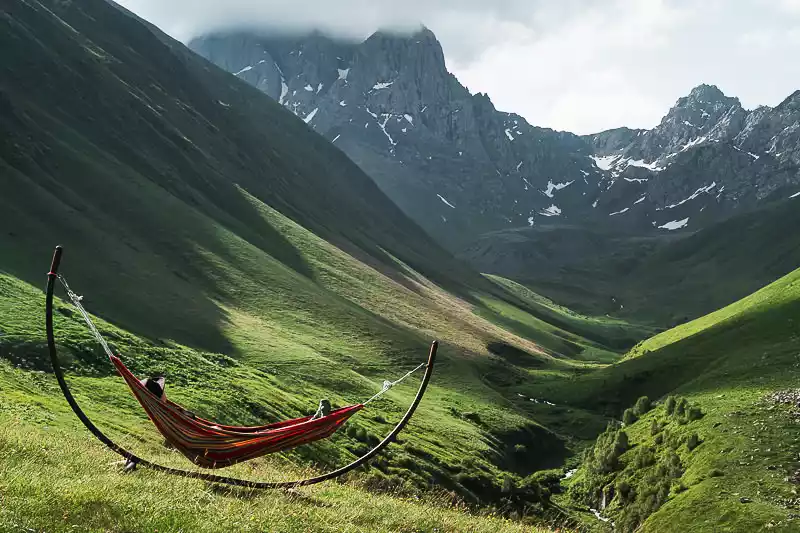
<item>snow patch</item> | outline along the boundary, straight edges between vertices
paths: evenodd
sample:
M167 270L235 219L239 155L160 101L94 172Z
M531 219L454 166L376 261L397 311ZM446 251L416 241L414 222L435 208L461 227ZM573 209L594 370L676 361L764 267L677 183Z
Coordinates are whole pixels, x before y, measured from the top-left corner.
M330 142L335 143L341 136L341 134L339 134Z
M413 117L409 114L404 114L404 117L407 122L413 126Z
M510 141L514 141L515 139L512 134L510 129L506 128L508 129L505 129L505 134L508 138Z
M659 227L659 229L665 229L671 231L684 228L688 225L689 217L679 221L672 221L665 224Z
M279 104L284 105L285 103L285 99L288 93L288 86L285 81L283 77L281 79L281 93L279 99Z
M663 209L672 209L676 207L680 206L690 201L695 199L704 193L708 193L718 185L714 181L712 184L706 187L703 187L694 192L691 196L675 204L669 205ZM724 186L720 191L724 190ZM663 210L662 208L657 210Z
M346 68L348 69L337 69L338 71L338 80L347 81L348 73L349 75L350 68Z
M539 213L541 215L551 217L555 216L559 216L562 214L562 210L557 206L553 204Z
M610 156L602 156L604 157L590 156L590 157L595 163L596 166L602 170L611 170L615 163L621 156L617 155Z
M635 202L634 203L633 205L636 205L644 201L647 197L645 194L644 196L643 196Z
M309 124L313 119L316 115L318 111L318 108L316 108L308 114L305 118L304 120L306 124Z
M571 181L566 183L559 183L555 184L549 180L546 191L541 191L544 195L550 198L554 198L554 191L562 190L575 182Z
M243 68L235 73L233 74L236 76L238 76L253 69L253 66L247 66Z
M701 136L703 137L698 137L690 141L685 145L681 148L680 152L684 152L691 148L704 142L709 138L706 136Z
M227 103L220 100L218 100L218 104L226 108L229 108L230 106L231 105Z
M535 217L532 216L528 217L527 221L530 227L533 227L534 225L534 218Z
M455 209L456 207L441 195L439 194L437 194L438 197L443 203L452 208Z
M598 204L599 200L600 199L597 199L593 202L592 207L595 208L596 208Z
M800 197L800 192L797 193L789 197L789 199L791 199L795 198Z
M519 170L523 163L523 161L520 161L517 165L516 167L516 171L520 171Z
M609 216L613 216L626 213L631 208L625 208L621 210L616 212L610 213Z
M389 141L392 146L396 146L397 143L386 130L386 126L388 122L392 116L391 114L383 114L384 119L383 123L379 123L380 128Z
M313 87L309 84L307 84L304 88L305 90L309 92L313 92L314 91Z
M318 85L316 92L317 94L322 90L323 86L324 85L320 82Z
M379 82L374 85L372 89L375 90L380 90L385 89L391 86L395 82L391 81L393 82Z
M347 105L345 101L343 100L342 99L339 103L340 106L342 107L346 107Z
M645 163L644 160L627 160L627 166L633 166L647 169L655 172L659 172L665 169L658 166L656 162L649 163Z

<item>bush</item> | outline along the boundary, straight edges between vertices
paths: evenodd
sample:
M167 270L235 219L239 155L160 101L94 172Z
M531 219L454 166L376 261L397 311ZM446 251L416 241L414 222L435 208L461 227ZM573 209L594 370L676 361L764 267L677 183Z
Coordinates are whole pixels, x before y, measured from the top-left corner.
M675 409L675 413L676 415L681 417L685 415L688 407L688 402L685 398L681 398L678 402Z
M656 463L656 457L653 449L647 446L641 446L636 450L633 462L634 469L640 470L653 465Z
M665 404L666 414L670 416L674 414L676 406L676 400L674 396L669 396L666 400Z
M626 426L635 423L638 419L633 409L626 409L623 414L623 422Z
M651 436L655 436L660 433L661 429L662 429L660 423L656 420L655 419L651 422L651 426L650 433L651 431Z
M716 468L709 471L708 476L710 478L720 477L724 476L724 472L721 470Z
M660 445L663 444L664 439L663 434L659 433L660 434L656 435L654 441L656 445Z
M688 439L686 444L689 451L693 451L694 449L698 447L701 442L697 433L692 433Z
M523 454L527 453L527 447L523 444L518 444L514 446L514 452L518 454Z
M464 419L465 419L479 425L483 422L479 414L475 412L467 412L463 415Z
M693 421L701 419L704 416L701 409L697 406L693 406L688 409L687 416L689 421Z
M643 396L638 399L633 408L636 415L640 417L650 411L651 407L651 402L648 396Z

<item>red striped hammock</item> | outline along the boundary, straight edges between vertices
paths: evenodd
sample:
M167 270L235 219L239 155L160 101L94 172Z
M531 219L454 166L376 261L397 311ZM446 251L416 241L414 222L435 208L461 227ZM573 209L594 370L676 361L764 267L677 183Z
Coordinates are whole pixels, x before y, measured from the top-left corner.
M315 419L311 416L261 426L247 427L225 426L197 417L180 406L164 398L159 398L145 387L143 381L139 380L122 362L117 356L111 355L110 359L156 427L166 440L191 461L204 468L221 468L268 454L288 449L328 437L336 431L354 414L364 408L364 404L358 404L333 410L329 415Z

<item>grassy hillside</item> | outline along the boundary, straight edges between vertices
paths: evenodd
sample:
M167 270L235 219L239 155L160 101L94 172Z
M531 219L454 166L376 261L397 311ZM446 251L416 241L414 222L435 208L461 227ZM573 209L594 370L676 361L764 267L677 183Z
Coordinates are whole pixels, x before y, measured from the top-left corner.
M800 270L795 271L752 295L721 310L647 340L634 348L622 362L567 383L550 383L540 393L577 406L592 406L623 419L622 409L633 406L638 397L661 398L661 404L635 421L636 415L623 428L631 444L612 454L610 443L618 437L610 437L596 446L593 457L605 459L587 459L573 479L570 491L575 505L599 508L605 491L609 514L625 532L646 518L642 531L755 531L764 528L779 531L798 530L797 494L800 472L798 426L800 354ZM670 415L666 395L688 402Z
M330 530L346 528L348 517L362 530L489 530L516 526L454 514L443 502L461 502L511 515L544 514L550 485L534 472L557 467L605 426L604 416L556 404L533 394L538 380L575 375L617 358L621 349L646 335L643 329L576 316L504 280L487 279L454 260L402 214L352 162L293 115L256 90L212 66L162 34L104 0L79 2L16 1L2 8L0 20L0 372L0 529L62 530L89 519L96 530L181 530L208 519L207 530L223 530L225 521L253 516L252 529L275 528L302 531L323 523ZM166 374L168 395L204 417L235 424L261 423L310 413L322 397L339 406L368 398L387 380L423 362L431 339L443 341L433 382L410 426L388 452L347 482L291 495L232 494L198 483L162 479L147 472L121 477L112 459L70 415L49 371L43 328L43 275L55 243L66 247L62 270L115 349L137 375ZM98 426L142 455L185 466L161 441L74 311L59 301L55 334L76 396ZM390 429L411 400L416 382L411 379L329 440L233 469L247 478L281 478L307 468L324 470L362 454ZM423 505L363 494L363 489L410 498L444 490L430 516L422 519ZM369 499L382 509L366 509L361 500ZM287 508L286 517L269 511Z
M511 278L571 308L584 312L650 322L662 327L669 327L711 312L742 298L790 272L800 264L800 241L797 232L785 230L800 225L799 198L769 203L756 210L742 214L694 233L664 232L642 235L624 235L607 232L600 228L560 225L512 230L488 235L459 255L481 270Z

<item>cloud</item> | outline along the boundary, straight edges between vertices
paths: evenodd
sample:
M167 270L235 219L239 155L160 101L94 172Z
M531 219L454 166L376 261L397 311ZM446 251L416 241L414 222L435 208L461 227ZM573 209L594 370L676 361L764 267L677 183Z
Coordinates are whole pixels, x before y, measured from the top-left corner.
M182 41L205 32L241 27L271 31L298 32L316 28L341 37L363 39L377 29L413 30L423 23L432 29L442 42L450 70L473 91L487 92L499 108L523 115L533 124L584 133L620 126L653 127L677 99L699 83L714 83L730 95L739 96L746 106L777 103L800 86L800 63L795 59L800 51L800 0L706 0L702 3L691 0L434 0L307 0L300 5L284 0L122 0L123 5Z

